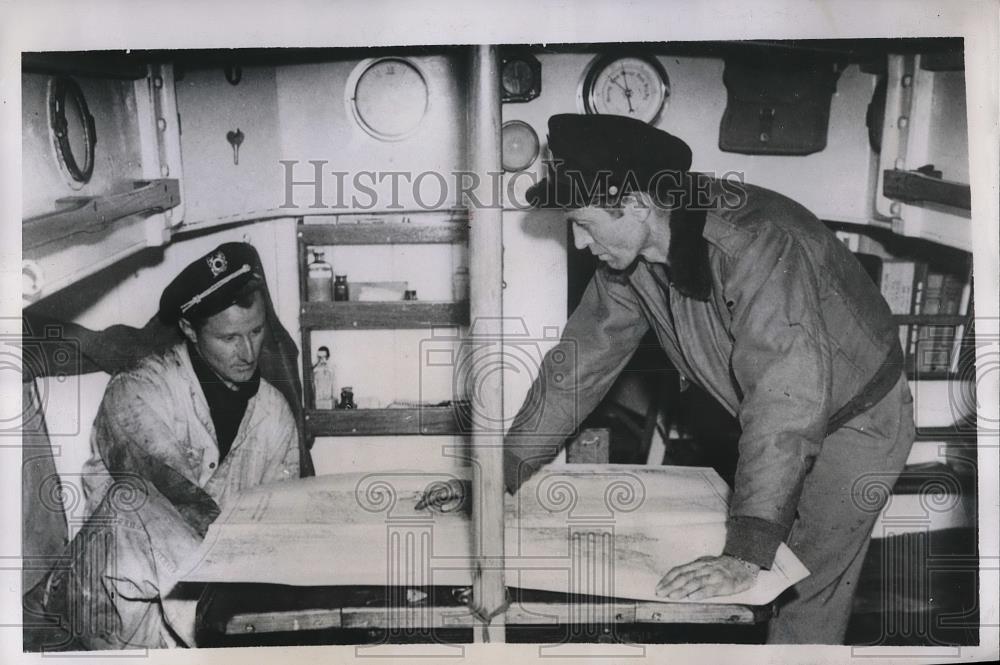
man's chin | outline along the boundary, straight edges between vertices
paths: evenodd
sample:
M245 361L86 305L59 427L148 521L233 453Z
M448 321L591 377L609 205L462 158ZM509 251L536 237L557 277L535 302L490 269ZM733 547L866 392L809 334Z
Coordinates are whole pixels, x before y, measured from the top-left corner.
M256 366L247 370L233 370L227 378L231 381L238 383L242 383L250 380L253 376L256 370Z

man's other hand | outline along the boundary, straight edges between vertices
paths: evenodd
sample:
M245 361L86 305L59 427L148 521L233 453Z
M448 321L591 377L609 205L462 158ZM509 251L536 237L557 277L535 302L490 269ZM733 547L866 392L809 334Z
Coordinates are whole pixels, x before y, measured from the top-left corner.
M414 510L420 510L428 507L439 512L450 512L460 509L468 503L467 499L471 494L471 485L468 480L452 479L445 482L435 481L429 485L416 505Z
M655 594L673 600L698 600L710 597L734 594L750 588L754 583L760 568L756 565L726 555L702 557L691 562L671 569L658 583Z

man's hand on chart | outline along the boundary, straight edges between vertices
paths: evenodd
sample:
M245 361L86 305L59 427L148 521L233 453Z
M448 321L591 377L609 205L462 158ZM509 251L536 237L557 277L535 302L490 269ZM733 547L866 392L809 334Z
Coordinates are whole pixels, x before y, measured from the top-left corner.
M471 486L468 480L451 479L447 481L435 481L429 485L415 506L415 510L421 510L427 508L441 512L452 512L467 507L469 503L468 499L471 495Z
M738 593L753 586L760 568L756 565L727 555L702 557L691 562L673 568L661 579L656 588L656 595L673 600L695 600Z

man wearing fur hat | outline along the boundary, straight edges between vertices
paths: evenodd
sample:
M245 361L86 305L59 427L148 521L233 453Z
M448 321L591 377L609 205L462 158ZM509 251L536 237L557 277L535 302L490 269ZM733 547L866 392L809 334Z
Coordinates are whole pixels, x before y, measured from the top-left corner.
M546 356L530 395L545 395L540 408L529 395L505 440L505 482L512 495L532 473L554 457L560 445L605 395L649 329L653 329L670 360L686 378L700 385L740 421L739 456L723 551L666 571L655 590L665 600L701 600L739 592L752 586L759 569L771 567L777 546L785 542L812 573L779 600L779 614L769 625L769 643L842 643L858 577L880 507L863 496L866 477L889 483L903 469L914 437L912 406L895 324L877 287L845 246L808 210L777 192L691 173L691 151L682 140L639 121L617 116L557 115L549 120L549 146L554 158L554 172L528 192L535 206L564 208L578 248L590 250L602 263L565 327L562 341ZM551 360L563 345L573 345L577 361L569 370ZM425 501L447 500L448 489Z

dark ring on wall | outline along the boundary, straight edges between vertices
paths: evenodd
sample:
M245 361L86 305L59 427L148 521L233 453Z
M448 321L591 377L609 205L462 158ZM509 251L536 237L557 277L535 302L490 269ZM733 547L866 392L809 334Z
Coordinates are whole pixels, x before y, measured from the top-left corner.
M94 167L95 146L97 139L94 119L90 112L81 88L72 78L60 76L53 79L50 87L49 104L49 122L59 160L67 172L74 181L84 184L90 181ZM81 165L78 161L79 156L74 154L70 138L66 114L67 102L74 104L82 121L82 129L84 136L84 152Z

